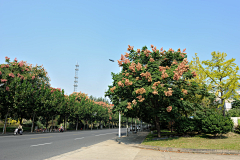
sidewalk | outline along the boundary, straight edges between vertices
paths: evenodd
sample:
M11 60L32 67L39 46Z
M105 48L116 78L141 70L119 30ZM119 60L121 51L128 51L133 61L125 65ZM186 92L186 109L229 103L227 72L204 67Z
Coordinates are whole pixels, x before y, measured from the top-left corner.
M130 133L128 137L124 136L120 138L116 138L112 140L108 140L88 147L83 147L78 150L47 159L48 160L97 160L95 159L102 160L204 160L232 160L240 160L240 155L223 155L211 154L189 153L184 153L170 152L160 151L156 150L156 147L150 146L152 147L140 145L145 138L149 132L139 132L135 134Z

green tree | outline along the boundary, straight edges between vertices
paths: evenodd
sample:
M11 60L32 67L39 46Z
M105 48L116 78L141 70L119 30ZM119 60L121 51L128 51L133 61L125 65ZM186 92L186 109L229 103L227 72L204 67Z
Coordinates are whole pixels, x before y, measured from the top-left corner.
M240 99L238 99L234 98L234 101L232 103L232 108L236 108L240 109Z
M240 75L237 74L239 70L239 67L234 63L235 59L233 58L229 60L226 60L227 54L223 52L224 53L216 52L215 51L211 53L213 59L204 61L200 61L198 56L195 53L195 57L191 63L191 67L199 74L196 75L198 75L195 79L196 81L201 83L202 84L207 84L207 87L209 91L215 94L218 99L220 99L220 104L217 106L222 108L223 115L225 116L225 108L224 106L225 100L228 100L232 98L239 98L239 94L237 93L237 89L239 89L240 83L239 84L240 76Z

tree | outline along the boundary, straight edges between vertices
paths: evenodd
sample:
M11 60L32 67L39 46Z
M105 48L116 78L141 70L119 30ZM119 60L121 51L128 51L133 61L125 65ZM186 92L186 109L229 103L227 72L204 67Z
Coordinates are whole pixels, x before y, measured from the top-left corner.
M230 132L233 128L233 122L230 117L227 116L225 117L217 111L212 110L207 113L203 119L202 117L202 129L204 133L213 134L216 136L216 134L224 134Z
M17 58L15 58L13 62L10 62L10 58L6 57L5 58L5 62L8 64L1 64L0 67L0 76L2 87L0 87L0 102L3 107L2 112L3 110L2 115L5 115L5 128L6 126L6 119L8 115L12 115L17 112L19 113L20 117L21 118L22 118L22 114L27 111L27 106L25 105L21 105L26 97L34 92L35 91L31 88L35 88L32 86L37 86L43 82L48 85L49 85L49 79L47 75L47 73L42 66L37 66L33 67L32 64L27 64L26 62L22 61L18 62ZM24 109L19 109L22 107ZM22 123L21 120L20 123Z
M240 99L238 99L234 98L234 101L232 103L232 107L233 109L236 108L240 109Z
M139 119L148 117L149 120L154 120L157 128L158 136L160 138L160 121L168 121L177 117L180 116L180 112L187 114L187 111L193 110L195 106L194 102L186 101L186 95L195 94L200 94L205 90L200 90L197 83L188 80L196 76L195 72L190 70L189 67L185 50L183 52L179 49L175 52L172 48L167 51L159 50L151 44L152 52L148 50L146 46L141 49L143 50L137 49L136 51L129 45L128 51L131 53L126 53L125 56L121 55L121 59L118 62L123 68L121 73L117 74L112 73L113 84L109 86L109 90L106 92L106 96L109 96L114 105L114 110L123 112L124 114L130 112L134 113ZM120 98L121 102L118 102Z
M199 76L195 79L199 82L207 84L207 87L209 91L215 93L216 97L220 99L220 103L217 107L222 107L222 111L224 116L225 116L225 106L224 108L225 100L232 98L239 98L239 94L237 93L237 89L239 89L240 83L239 84L240 76L240 75L237 74L239 70L239 67L234 63L235 59L233 58L229 60L226 60L226 58L227 54L223 52L224 53L216 52L215 51L211 53L213 59L204 61L200 61L196 54L195 53L195 57L191 63L192 64L192 68L197 72Z

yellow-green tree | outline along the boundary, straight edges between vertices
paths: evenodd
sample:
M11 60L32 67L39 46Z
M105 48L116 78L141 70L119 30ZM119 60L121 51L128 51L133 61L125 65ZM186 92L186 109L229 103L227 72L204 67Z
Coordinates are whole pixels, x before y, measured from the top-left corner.
M236 90L239 89L240 85L239 81L240 79L240 75L238 75L239 67L234 63L235 59L233 58L229 60L226 60L227 54L223 52L215 52L215 51L211 53L212 57L212 59L210 60L200 61L196 53L195 56L191 62L191 68L195 70L198 73L194 80L199 83L202 84L207 84L207 87L209 91L215 93L216 97L220 100L220 105L219 103L218 107L222 107L223 114L225 117L225 110L224 106L225 100L228 100L232 98L236 98L240 96L239 95Z

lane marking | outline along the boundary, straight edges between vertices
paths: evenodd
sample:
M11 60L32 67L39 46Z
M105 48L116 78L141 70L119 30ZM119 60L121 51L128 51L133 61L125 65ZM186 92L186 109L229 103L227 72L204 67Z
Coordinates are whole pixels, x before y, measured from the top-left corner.
M98 136L110 134L116 133L118 132L111 132L113 133L108 133L95 135L96 136Z
M32 138L29 139L38 139L45 138L49 138L53 136L48 136L50 137L44 137Z
M52 141L51 143L47 143L35 145L31 145L30 147L40 146L50 144L52 144Z
M85 137L80 137L82 138L75 138L75 140L79 139L83 139Z

